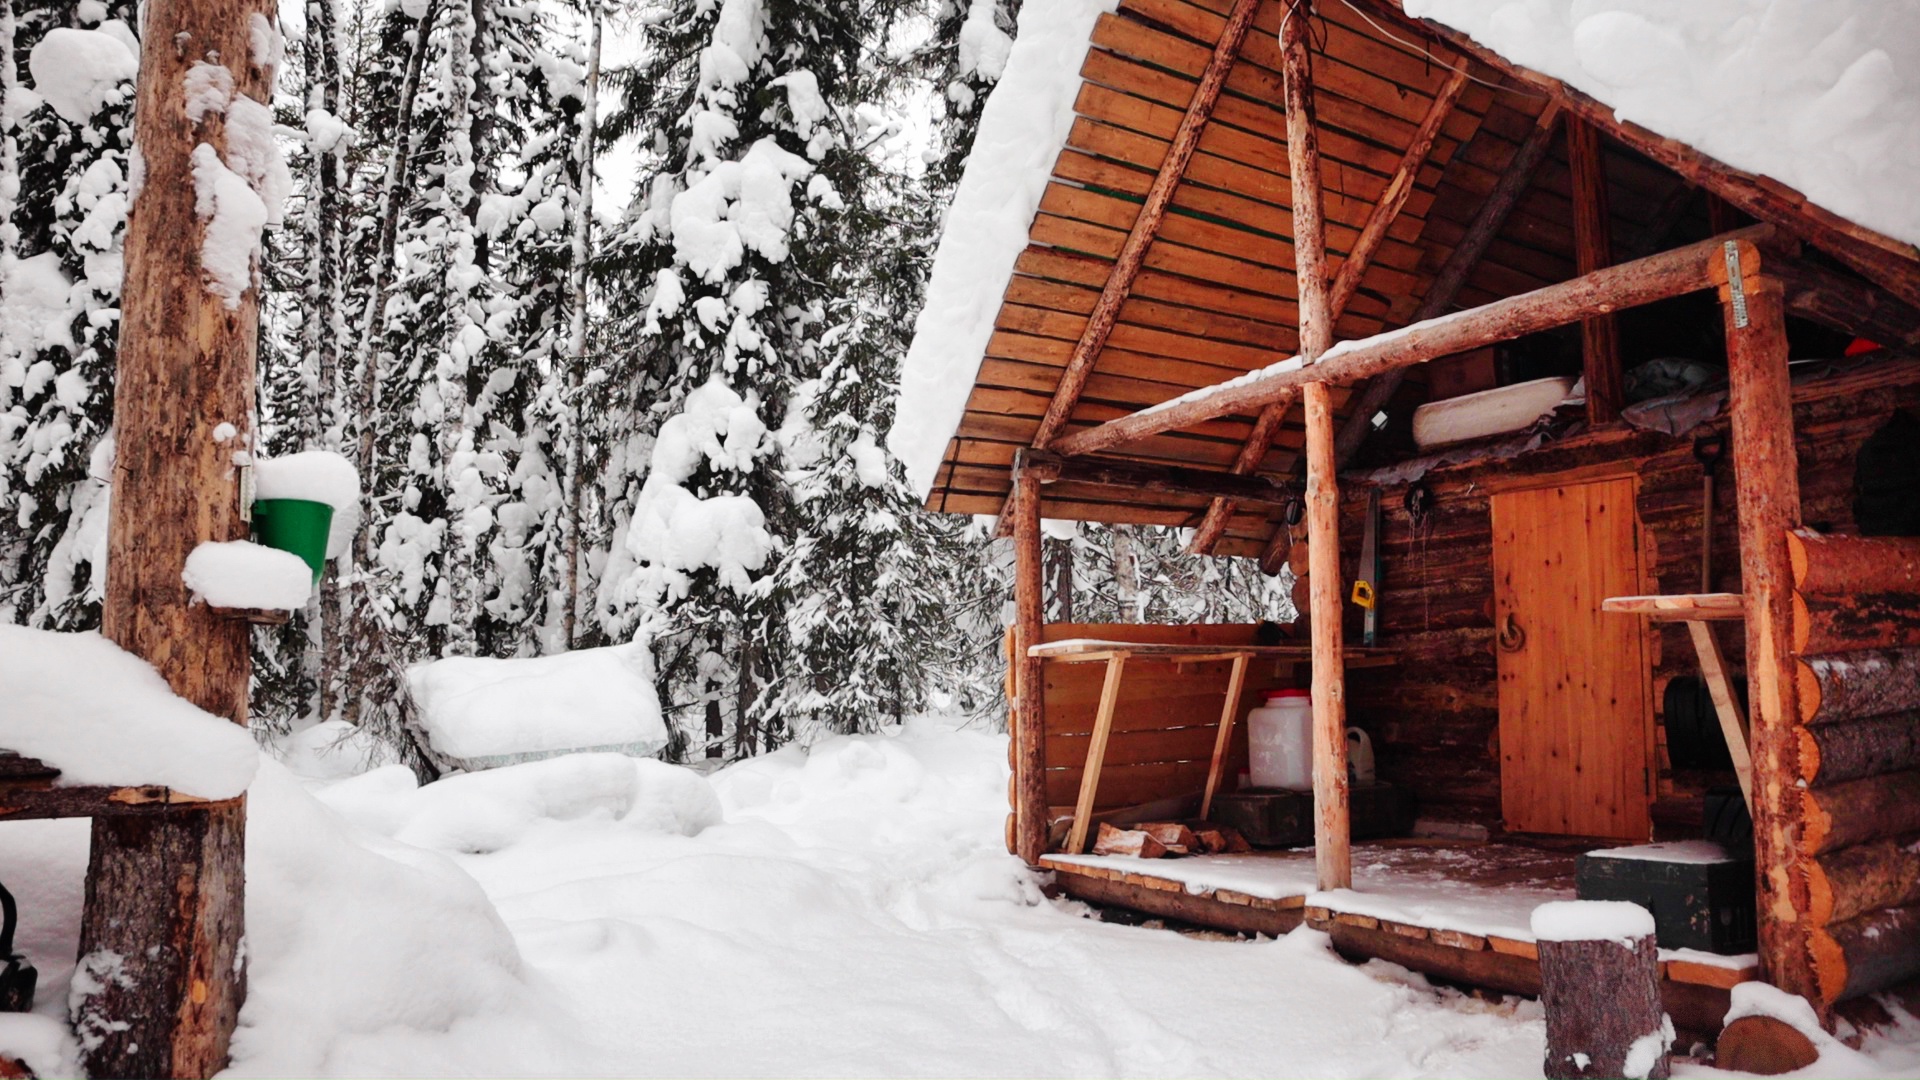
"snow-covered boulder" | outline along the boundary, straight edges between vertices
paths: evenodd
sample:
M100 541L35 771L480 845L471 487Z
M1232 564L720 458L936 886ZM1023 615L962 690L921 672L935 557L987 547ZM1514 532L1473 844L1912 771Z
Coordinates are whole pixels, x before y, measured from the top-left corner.
M586 751L612 751L634 756L651 756L665 746L668 736L653 681L652 659L645 645L636 643L533 658L497 659L454 657L417 665L407 675L418 707L425 751L442 767L472 771Z

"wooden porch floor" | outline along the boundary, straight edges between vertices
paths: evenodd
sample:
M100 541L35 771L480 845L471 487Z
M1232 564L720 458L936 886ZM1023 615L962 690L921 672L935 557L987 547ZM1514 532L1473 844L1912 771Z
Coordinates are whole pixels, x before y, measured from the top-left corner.
M1330 934L1337 949L1352 959L1380 958L1447 980L1504 992L1539 994L1537 953L1529 925L1530 911L1543 901L1574 899L1575 853L1507 843L1395 840L1354 844L1354 890L1318 891L1311 849L1151 860L1089 855L1046 855L1041 860L1062 893L1091 903L1124 908L1221 930L1278 935L1305 923ZM1720 956L1692 950L1660 950L1663 996L1677 1024L1694 1031L1718 1031L1732 985L1759 977L1755 955Z

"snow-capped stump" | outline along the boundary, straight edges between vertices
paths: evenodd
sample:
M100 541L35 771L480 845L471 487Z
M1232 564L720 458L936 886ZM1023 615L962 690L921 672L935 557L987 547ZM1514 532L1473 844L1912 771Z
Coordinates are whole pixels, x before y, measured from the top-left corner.
M407 676L418 709L423 751L440 769L473 771L593 750L648 757L667 745L667 733L654 685L652 659L644 643L573 651L546 657L507 659L453 657L414 666Z
M1661 1004L1654 918L1647 909L1625 901L1565 901L1545 903L1534 909L1530 924L1537 941L1547 1034L1543 1068L1546 1076L1558 1080L1599 1077L1656 1080L1670 1076L1668 1050L1674 1040L1674 1029Z
M261 617L246 616L252 621L274 621L268 613L285 613L305 606L312 589L312 569L298 555L243 541L201 543L188 557L182 575L183 582L197 599L224 611L262 613Z

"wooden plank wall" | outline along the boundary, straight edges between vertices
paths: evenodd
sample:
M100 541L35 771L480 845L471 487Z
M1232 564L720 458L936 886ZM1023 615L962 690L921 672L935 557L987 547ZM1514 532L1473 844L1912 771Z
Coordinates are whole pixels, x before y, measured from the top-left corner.
M1348 679L1349 721L1373 737L1381 778L1407 786L1420 800L1422 816L1499 828L1498 719L1492 598L1491 529L1486 485L1520 474L1543 477L1611 462L1636 461L1644 555L1661 592L1684 593L1698 590L1702 472L1692 455L1692 440L1632 432L1575 447L1542 449L1513 462L1436 470L1426 479L1436 498L1436 512L1425 536L1412 537L1399 485L1383 490L1381 645L1401 650L1400 667L1357 671ZM1795 388L1795 420L1805 520L1826 532L1853 532L1852 489L1855 454L1897 408L1920 409L1920 362L1901 358ZM1716 589L1739 591L1732 464L1723 460L1717 473L1713 543ZM1668 680L1694 671L1696 661L1684 627L1673 623L1653 635L1654 706L1658 711ZM1357 558L1364 511L1365 488L1351 483L1344 490L1342 534L1350 567ZM1664 723L1657 725L1662 796L1697 793L1712 777L1674 773L1666 759ZM1717 623L1723 652L1737 665L1744 649L1738 623ZM1713 429L1725 432L1724 416Z
M1231 663L1184 664L1135 659L1125 671L1095 805L1095 812L1128 806L1202 790L1210 761ZM1053 807L1071 807L1077 795L1105 670L1104 663L1044 663L1048 802ZM1229 646L1252 644L1255 627L1251 624L1168 626L1136 624L1054 624L1043 627L1043 642L1082 638L1162 643L1185 643ZM1232 790L1237 774L1248 764L1244 712L1259 701L1261 690L1293 684L1276 676L1274 664L1256 662L1249 667L1225 773L1225 790Z

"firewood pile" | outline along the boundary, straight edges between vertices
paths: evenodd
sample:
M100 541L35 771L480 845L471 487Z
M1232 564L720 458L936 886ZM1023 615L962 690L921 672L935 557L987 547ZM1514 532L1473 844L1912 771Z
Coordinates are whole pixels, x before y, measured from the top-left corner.
M1198 854L1239 853L1251 852L1252 848L1236 830L1208 823L1195 829L1179 822L1144 823L1121 828L1102 822L1099 827L1092 853L1096 855L1121 855L1142 858L1165 858Z

